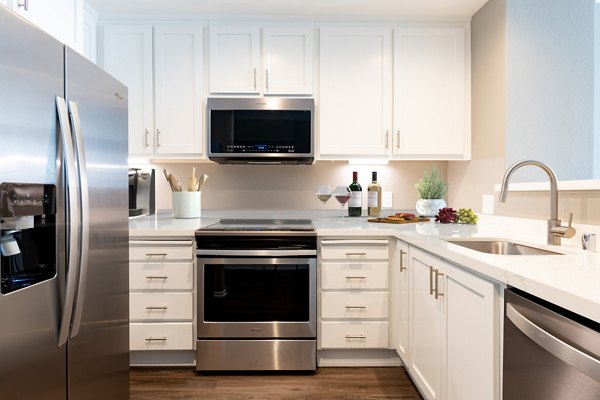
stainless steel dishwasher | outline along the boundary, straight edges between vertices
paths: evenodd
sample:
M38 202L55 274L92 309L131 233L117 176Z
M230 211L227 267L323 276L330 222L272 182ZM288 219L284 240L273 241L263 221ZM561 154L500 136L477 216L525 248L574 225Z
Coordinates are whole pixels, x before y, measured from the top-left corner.
M600 324L516 289L510 288L505 291L504 348L503 387L503 400L600 400Z

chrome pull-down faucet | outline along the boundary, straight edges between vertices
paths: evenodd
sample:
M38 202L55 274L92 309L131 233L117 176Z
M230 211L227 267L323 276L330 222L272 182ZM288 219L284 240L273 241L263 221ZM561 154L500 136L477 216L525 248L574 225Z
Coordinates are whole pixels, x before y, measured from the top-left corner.
M572 227L572 213L570 214L569 223L566 227L562 226L561 222L558 218L558 193L556 176L552 169L543 163L535 160L523 160L515 163L508 168L503 178L500 194L499 202L505 202L508 192L508 183L511 176L516 170L523 166L528 165L537 166L546 172L550 180L550 218L548 221L548 230L547 243L553 245L561 245L561 237L569 238L573 237L577 231Z

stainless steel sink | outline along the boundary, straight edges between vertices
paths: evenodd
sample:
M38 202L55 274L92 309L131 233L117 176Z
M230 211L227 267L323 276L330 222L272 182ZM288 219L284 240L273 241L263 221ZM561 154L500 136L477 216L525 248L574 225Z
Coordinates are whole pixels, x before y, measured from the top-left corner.
M516 243L502 240L489 240L485 239L479 240L447 240L447 242L453 244L468 248L477 251L490 254L503 255L560 255L561 253L551 251L539 248Z

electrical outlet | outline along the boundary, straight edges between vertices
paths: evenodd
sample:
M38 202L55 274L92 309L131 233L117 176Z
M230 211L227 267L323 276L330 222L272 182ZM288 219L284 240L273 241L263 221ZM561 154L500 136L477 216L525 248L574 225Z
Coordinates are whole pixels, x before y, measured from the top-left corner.
M382 208L386 208L388 209L393 207L393 192L389 191L383 191L382 194Z

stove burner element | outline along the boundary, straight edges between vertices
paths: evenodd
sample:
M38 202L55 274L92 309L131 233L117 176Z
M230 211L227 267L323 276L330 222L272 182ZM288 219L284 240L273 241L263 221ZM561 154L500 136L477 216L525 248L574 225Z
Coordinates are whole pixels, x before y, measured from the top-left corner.
M311 221L307 219L221 219L219 222L199 229L199 231L223 231L250 232L287 231L292 232L303 231L314 232L314 227Z

